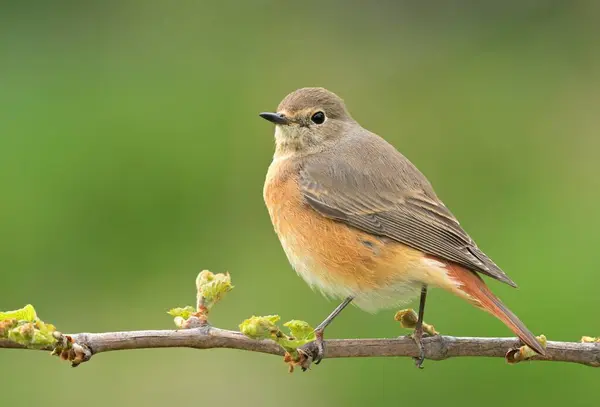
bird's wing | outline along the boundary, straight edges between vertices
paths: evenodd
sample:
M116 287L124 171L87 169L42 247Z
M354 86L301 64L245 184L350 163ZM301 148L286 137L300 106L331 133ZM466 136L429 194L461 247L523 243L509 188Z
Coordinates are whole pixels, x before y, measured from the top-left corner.
M513 286L517 286L496 264L478 248L453 215L437 197L426 178L402 155L387 143L383 147L387 154L369 145L362 149L356 146L347 151L358 151L358 154L345 154L343 159L328 160L317 157L306 161L299 174L300 189L306 202L322 215L372 234L386 237L443 260L454 262L471 270L487 275Z

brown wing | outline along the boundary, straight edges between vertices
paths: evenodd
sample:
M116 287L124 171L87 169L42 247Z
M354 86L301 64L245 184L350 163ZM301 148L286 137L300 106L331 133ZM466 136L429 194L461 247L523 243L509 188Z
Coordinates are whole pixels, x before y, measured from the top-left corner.
M375 135L378 140L373 140L374 145L370 144L348 148L338 159L328 160L318 156L307 159L299 175L300 188L307 203L322 215L375 235L387 237L441 259L453 262L516 287L515 283L488 257L475 244L452 214L437 197L425 177L405 158L388 144ZM387 154L380 155L382 147Z

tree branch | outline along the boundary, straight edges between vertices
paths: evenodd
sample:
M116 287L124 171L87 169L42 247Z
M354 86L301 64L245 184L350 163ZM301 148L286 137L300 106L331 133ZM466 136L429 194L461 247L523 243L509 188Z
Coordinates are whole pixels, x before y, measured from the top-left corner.
M318 355L313 328L306 321L292 320L282 325L290 331L289 335L283 332L277 324L279 315L253 316L240 323L240 332L215 328L208 323L209 310L228 292L233 288L229 274L214 274L204 269L196 278L197 306L171 309L168 313L173 316L178 330L153 330L62 335L55 327L40 320L33 306L29 304L21 309L0 313L0 348L47 350L76 366L89 360L94 354L120 350L156 348L179 348L183 347L199 349L228 348L283 356L291 371L296 367L306 370ZM600 344L598 338L583 337L581 343L547 341L543 335L536 338L546 349L545 356L538 355L516 338L493 338L459 337L436 335L434 327L428 325L431 336L423 339L426 360L443 360L454 357L503 357L510 363L517 363L524 360L540 360L576 363L600 368ZM325 358L360 357L419 357L419 350L412 337L402 337L394 339L333 339L325 342ZM409 328L416 322L416 313L411 309L399 311L394 318L402 327Z
M220 329L208 325L197 328L180 330L155 330L101 333L83 333L68 335L81 353L82 362L96 354L111 351L134 349L183 347L199 349L226 348L258 352L283 356L284 352L278 344L269 340L255 340L248 338L239 332ZM443 360L454 357L505 357L508 350L522 346L517 338L458 337L438 335L423 339L427 360ZM326 341L325 358L364 357L390 357L395 356L414 357L418 356L418 349L410 337L401 337L396 339L335 339ZM546 356L536 356L528 360L539 360L576 363L594 367L600 367L600 343L584 343L547 341ZM5 339L0 339L0 348L28 349L20 345Z

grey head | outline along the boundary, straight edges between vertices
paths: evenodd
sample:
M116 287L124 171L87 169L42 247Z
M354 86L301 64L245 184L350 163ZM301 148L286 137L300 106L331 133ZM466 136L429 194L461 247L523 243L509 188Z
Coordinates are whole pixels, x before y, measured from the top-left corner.
M286 96L279 105L276 112L262 112L260 116L276 125L275 137L277 145L276 155L300 154L299 155L309 154L321 151L328 146L334 144L341 138L350 133L355 126L361 127L351 117L342 99L332 92L320 87L300 88Z

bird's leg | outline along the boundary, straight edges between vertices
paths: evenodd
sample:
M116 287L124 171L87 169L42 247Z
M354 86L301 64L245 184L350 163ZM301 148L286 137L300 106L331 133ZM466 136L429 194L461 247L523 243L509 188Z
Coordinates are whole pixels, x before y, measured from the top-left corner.
M333 310L329 316L318 325L314 332L315 332L316 340L313 342L316 346L316 354L314 358L315 364L319 364L324 356L324 330L346 306L350 304L354 297L349 296L339 305Z
M422 365L425 358L425 352L424 347L422 343L423 331L423 327L424 313L427 291L427 285L423 283L421 290L421 294L420 301L419 305L418 318L415 329L413 334L413 338L419 350L419 357L414 358L415 364L418 368L422 368Z

